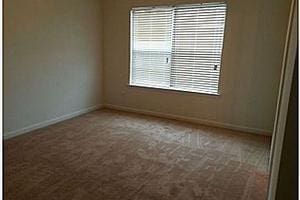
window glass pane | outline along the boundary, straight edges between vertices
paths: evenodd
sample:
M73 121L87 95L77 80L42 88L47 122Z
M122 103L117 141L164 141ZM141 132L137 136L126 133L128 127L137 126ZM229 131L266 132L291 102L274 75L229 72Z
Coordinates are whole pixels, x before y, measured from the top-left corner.
M131 83L135 85L165 87L169 87L170 81L170 61L171 57L172 13L172 9L145 9L147 10L135 11L132 12L132 54Z
M177 89L189 90L207 93L218 94L218 89L223 42L223 38L225 22L225 16L226 8L224 4L220 5L202 5L191 7L176 7L174 15L173 44L172 53L171 84L171 86Z

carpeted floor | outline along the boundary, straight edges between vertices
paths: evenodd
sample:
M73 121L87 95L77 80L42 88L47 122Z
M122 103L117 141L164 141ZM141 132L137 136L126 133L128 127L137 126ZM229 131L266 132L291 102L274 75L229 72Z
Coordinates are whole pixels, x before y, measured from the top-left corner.
M268 175L267 168L270 144L270 138L228 130L202 126L170 120L109 110L97 111L69 120L8 140L4 141L4 199L9 200L106 200L236 200L262 200L266 199Z

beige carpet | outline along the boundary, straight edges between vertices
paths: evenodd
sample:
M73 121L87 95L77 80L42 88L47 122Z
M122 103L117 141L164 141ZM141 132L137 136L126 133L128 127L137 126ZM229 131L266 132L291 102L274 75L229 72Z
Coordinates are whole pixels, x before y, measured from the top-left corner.
M270 138L221 129L201 126L170 120L108 110L94 112L5 141L4 146L4 198L12 200L103 200L242 200L262 200L266 198L268 175L267 170L270 142Z

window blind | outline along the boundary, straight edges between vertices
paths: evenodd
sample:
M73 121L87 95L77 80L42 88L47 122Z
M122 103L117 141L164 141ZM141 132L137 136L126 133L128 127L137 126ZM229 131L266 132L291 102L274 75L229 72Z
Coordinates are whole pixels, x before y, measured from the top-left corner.
M137 85L163 87L168 87L170 83L170 67L171 47L172 39L171 41L172 31L172 10L168 8L169 9L150 9L133 11L132 25L132 78L131 83Z
M195 92L211 94L218 94L223 40L225 24L226 3L205 3L207 4L177 6L171 7L147 8L133 9L131 15L131 59L130 84L133 85Z

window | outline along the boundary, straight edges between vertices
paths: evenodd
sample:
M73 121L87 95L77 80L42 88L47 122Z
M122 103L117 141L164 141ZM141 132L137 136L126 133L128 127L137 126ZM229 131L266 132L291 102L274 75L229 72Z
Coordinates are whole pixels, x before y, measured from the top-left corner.
M225 22L226 7L226 3L204 3L195 5L187 5L168 7L134 8L131 12L131 56L130 79L130 85L157 88L212 94L219 94L219 82Z

